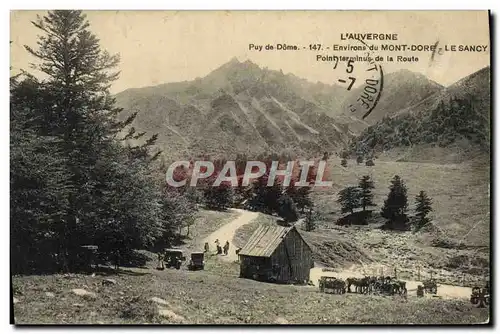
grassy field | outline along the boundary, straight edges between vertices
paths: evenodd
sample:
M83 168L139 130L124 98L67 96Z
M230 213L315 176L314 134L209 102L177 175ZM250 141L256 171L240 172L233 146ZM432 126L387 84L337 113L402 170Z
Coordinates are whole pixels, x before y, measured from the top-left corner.
M392 297L369 296L349 294L345 295L320 294L315 287L268 284L237 278L238 267L236 263L220 262L216 257L208 259L207 271L189 272L184 269L159 271L152 269L138 269L111 276L117 283L110 285L101 284L108 277L75 275L67 277L61 275L14 277L13 282L16 301L14 306L16 324L146 324L158 323L165 324L177 323L184 324L403 324L459 324L482 323L488 321L488 309L476 309L467 301ZM75 295L71 289L84 289L95 294L84 296Z
M370 274L384 266L397 269L402 273L416 277L419 270L422 277L429 277L431 272L444 283L461 284L469 285L478 283L483 284L489 273L490 228L489 167L483 163L439 164L411 162L375 161L376 165L372 167L357 165L355 161L349 160L347 168L340 166L339 161L331 159L329 169L329 179L335 183L331 189L317 188L313 194L314 201L322 217L318 224L318 229L311 235L315 244L327 252L324 246L333 240L342 240L360 254L358 264L376 263L367 269ZM431 217L434 225L433 229L421 233L403 232L387 232L369 227L335 227L336 220L341 217L340 206L337 202L337 193L345 187L356 184L362 175L370 175L375 182L374 201L377 205L374 210L379 211L389 191L390 181L394 175L399 175L405 182L408 188L409 214L414 213L415 197L421 189L426 191L433 201ZM335 261L334 251L331 257Z
M485 246L489 247L490 232L489 228L490 216L489 190L490 176L489 166L482 164L440 164L409 162L375 161L376 165L372 167L357 165L355 161L350 160L347 168L340 167L340 161L332 159L329 167L331 178L334 184L332 188L327 189L319 188L314 192L314 200L320 211L328 215L333 220L340 217L340 205L336 202L338 192L348 186L357 184L361 176L370 175L375 182L374 201L377 205L374 209L379 211L389 191L390 181L394 175L399 175L405 182L408 188L408 196L410 213L414 211L415 197L422 189L433 199L433 223L442 231L443 236L462 244L475 247Z

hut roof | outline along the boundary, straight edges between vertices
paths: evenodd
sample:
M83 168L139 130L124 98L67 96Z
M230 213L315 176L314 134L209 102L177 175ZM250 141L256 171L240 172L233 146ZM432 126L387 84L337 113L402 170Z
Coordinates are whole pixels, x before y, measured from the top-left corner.
M240 250L239 255L249 256L264 257L270 257L276 249L280 244L284 237L293 229L295 229L295 226L286 227L282 226L265 226L261 225L252 235L246 245ZM299 236L302 237L299 232Z

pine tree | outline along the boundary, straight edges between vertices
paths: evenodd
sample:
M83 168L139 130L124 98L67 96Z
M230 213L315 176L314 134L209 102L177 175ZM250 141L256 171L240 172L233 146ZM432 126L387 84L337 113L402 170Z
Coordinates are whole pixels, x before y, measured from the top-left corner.
M48 78L45 83L50 89L54 99L59 102L54 108L53 133L62 134L68 139L74 139L83 134L82 123L93 119L95 135L98 139L108 135L117 134L124 127L124 122L119 121L114 117L122 110L114 107L114 101L109 92L110 84L118 78L118 72L109 72L118 65L119 59L117 55L112 56L101 50L97 37L88 30L89 24L84 14L76 10L58 10L49 12L44 18L39 17L32 23L46 34L38 38L38 50L33 49L29 46L25 46L26 50L41 62L35 68L46 74ZM127 120L128 125L133 119L134 115ZM79 144L74 144L77 149Z
M279 211L280 205L279 201L283 193L283 188L281 182L276 178L272 186L267 186L269 174L265 174L254 181L252 187L252 191L253 195L248 204L255 210L268 214L278 213Z
M341 204L341 212L344 213L350 212L351 214L354 213L354 209L361 207L361 190L357 187L351 186L341 190L338 194L338 203Z
M290 183L290 186L286 188L286 194L290 196L293 200L297 208L301 213L305 212L306 208L311 208L313 204L311 197L310 199L311 187L309 186L296 187L296 181L292 179Z
M407 196L407 189L405 184L403 180L396 174L391 181L390 191L387 198L384 202L384 205L381 211L381 216L389 220L391 224L395 225L406 224L406 214L408 205Z
M359 187L361 191L360 199L362 208L364 212L365 211L367 206L376 206L373 202L373 195L371 189L375 188L374 184L370 177L371 176L365 175L367 176L362 176L362 177L359 182Z
M60 269L58 259L55 255L59 242L59 234L62 221L67 214L70 189L69 175L66 169L66 159L60 150L61 141L54 136L40 135L37 124L41 115L36 116L33 111L41 97L40 84L32 77L24 78L11 78L10 131L10 194L11 254L12 272L29 274L44 271L52 271Z
M306 215L305 222L305 230L308 231L312 231L316 228L316 224L315 219L317 218L317 214L314 214L311 207L309 209Z
M297 221L298 219L298 215L296 207L294 202L292 198L286 194L284 194L279 198L278 205L279 203L278 212L279 216L283 218L284 221L288 223Z
M85 15L75 10L55 10L32 23L45 34L38 39L37 50L25 45L26 50L39 60L34 67L45 74L46 78L40 84L40 98L33 100L32 110L37 117L34 126L40 136L50 135L57 139L60 155L65 157L64 168L68 176L67 210L58 227L59 248L58 252L70 266L78 254L80 244L100 242L101 249L116 252L118 247L126 251L133 247L149 245L161 231L162 196L149 162L159 154L150 155L150 150L156 139L155 135L142 145L126 149L119 143L121 135L134 119L136 114L132 114L122 121L116 117L122 110L115 107L109 89L111 83L118 77L118 73L113 71L119 60L118 56L112 56L101 50L97 37L91 33ZM141 138L145 133L137 133L130 128L124 138Z
M430 223L431 219L426 216L432 211L432 199L428 197L425 191L421 191L415 198L416 202L416 215L417 219L415 227L417 231L425 226Z

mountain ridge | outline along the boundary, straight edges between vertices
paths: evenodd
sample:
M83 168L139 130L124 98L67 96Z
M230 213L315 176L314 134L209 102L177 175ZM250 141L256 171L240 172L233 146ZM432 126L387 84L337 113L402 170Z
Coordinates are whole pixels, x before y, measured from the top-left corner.
M347 111L343 106L359 93L355 88L351 93L339 85L319 82L314 83L290 73L262 68L249 60L241 62L235 57L220 66L201 78L140 88L130 88L115 95L118 106L124 108L125 116L135 111L139 113L133 125L139 130L159 134L158 146L171 155L224 154L275 152L295 152L299 155L313 155L328 151L340 151L350 140L381 119L407 111L415 112L417 106L432 102L434 96L440 96L447 88L429 79L420 73L407 70L400 70L386 75L383 94L377 106L370 116L363 120Z

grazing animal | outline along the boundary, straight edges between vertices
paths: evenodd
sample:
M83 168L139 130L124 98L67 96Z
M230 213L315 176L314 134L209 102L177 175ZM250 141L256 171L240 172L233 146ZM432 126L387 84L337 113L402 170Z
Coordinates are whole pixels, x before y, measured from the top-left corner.
M326 288L327 289L331 290L335 294L344 294L346 291L346 282L340 279L334 278L336 277L321 277L321 278L318 282L319 287L321 292L324 292Z
M400 294L402 294L406 295L407 293L406 282L404 281L399 281L401 280L397 281L399 285Z
M358 288L358 279L356 278L351 277L346 279L347 288L347 292L350 293L352 293L351 289L351 285L354 285L355 288L355 292L357 292Z
M350 285L354 285L355 289L354 288L355 293L363 293L366 289L368 286L368 282L364 277L363 279L351 277L351 278L346 279L347 286L347 290L350 294L352 292L350 287L352 286Z
M370 287L371 283L371 277L367 276L357 280L357 289L359 293L367 294L370 293L371 289Z

